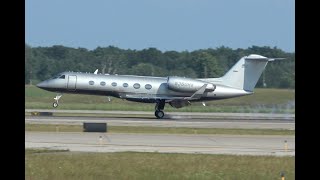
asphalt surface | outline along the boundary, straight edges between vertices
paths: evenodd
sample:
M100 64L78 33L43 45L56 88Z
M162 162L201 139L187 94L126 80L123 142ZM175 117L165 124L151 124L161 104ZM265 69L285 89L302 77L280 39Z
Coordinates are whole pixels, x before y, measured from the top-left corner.
M239 117L240 120L234 119L226 119L228 118L220 119L204 118L190 117L181 115L178 117L169 119L161 119L161 120L151 117L147 118L133 117L89 117L75 116L71 117L51 116L25 116L25 123L34 124L54 124L77 125L81 125L85 122L100 122L106 123L110 126L138 126L161 127L178 127L201 128L228 128L251 129L280 129L295 130L295 122L292 120L272 120L274 119L265 120L257 119L259 120L249 119L242 119Z
M224 113L198 112L165 112L166 116L165 115L164 119L179 119L181 116L185 118L189 118L208 119L208 118L213 119L237 119L262 120L295 120L295 114L286 114L264 113ZM25 109L25 112L29 113L34 112L50 112L54 114L57 113L81 114L102 114L125 115L146 115L154 118L154 112L148 111L147 112L143 111L113 111L91 110L71 110L49 109Z
M221 154L252 155L263 155L286 156L295 156L295 136L282 136L242 135L204 135L160 134L143 134L89 133L67 133L45 132L25 132L25 148L32 148L66 149L71 151L84 152L120 152L124 151L147 152L183 153Z
M270 136L254 135L199 135L195 134L191 135L179 134L131 134L109 133L79 133L45 132L26 132L25 145L26 148L68 149L72 151L97 152L120 152L124 151L147 152L186 153L225 154L250 155L256 155L295 156L295 136L278 136L274 135ZM233 128L256 129L284 129L295 130L295 114L228 113L185 113L167 112L165 119L157 119L153 117L153 112L112 111L60 110L28 110L27 108L26 113L35 112L52 112L54 116L25 116L25 123L36 124L58 124L81 125L85 122L105 122L110 126L140 126L163 127L179 127L202 128Z

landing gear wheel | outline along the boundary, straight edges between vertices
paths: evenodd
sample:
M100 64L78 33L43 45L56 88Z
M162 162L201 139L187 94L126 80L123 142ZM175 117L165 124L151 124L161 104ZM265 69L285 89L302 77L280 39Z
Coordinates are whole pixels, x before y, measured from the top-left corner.
M155 108L155 115L158 119L162 119L164 117L164 113L163 111L165 104L165 100L161 99L163 100L157 100Z
M58 103L56 102L54 102L53 105L54 108L57 108L58 107Z
M162 119L164 116L164 112L160 110L160 112L158 109L156 112L155 110L155 115L158 119Z
M63 94L57 94L55 98L53 99L55 100L53 104L53 107L56 108L58 107L58 102L62 95Z

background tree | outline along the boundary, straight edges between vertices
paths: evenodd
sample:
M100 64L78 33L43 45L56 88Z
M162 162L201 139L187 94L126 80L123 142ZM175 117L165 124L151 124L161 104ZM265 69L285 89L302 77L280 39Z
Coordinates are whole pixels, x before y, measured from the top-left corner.
M257 46L253 46L246 49L232 49L228 47L222 46L215 49L210 48L197 50L191 52L185 51L180 52L174 51L169 51L163 52L155 48L150 48L141 50L121 49L113 46L103 47L98 47L93 50L88 50L84 48L73 48L57 45L50 47L31 47L25 44L25 83L28 84L33 81L40 81L49 78L58 73L65 71L70 71L93 72L98 68L100 73L132 75L158 76L162 77L171 76L178 76L194 78L204 78L221 77L242 57L251 54L259 54L268 57L284 57L286 60L270 62L257 84L257 87L264 87L262 82L265 82L265 87L280 88L295 88L295 53L287 53L276 47L271 48L266 46L262 47Z

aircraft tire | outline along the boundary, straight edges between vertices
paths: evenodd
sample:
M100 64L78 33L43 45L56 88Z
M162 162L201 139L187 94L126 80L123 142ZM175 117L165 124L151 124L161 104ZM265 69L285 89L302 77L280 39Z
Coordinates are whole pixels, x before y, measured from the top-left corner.
M57 108L58 107L58 103L56 102L54 102L53 105L54 108Z
M155 115L158 119L162 119L164 116L164 112L159 110L157 110L156 112L155 110Z

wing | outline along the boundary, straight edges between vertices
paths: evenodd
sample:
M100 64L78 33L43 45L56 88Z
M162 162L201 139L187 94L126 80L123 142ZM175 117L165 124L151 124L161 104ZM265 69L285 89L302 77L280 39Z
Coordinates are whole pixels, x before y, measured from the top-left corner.
M133 101L142 102L154 102L160 99L165 100L167 101L165 102L178 101L183 101L196 100L201 98L205 91L207 86L207 84L204 84L200 89L190 96L170 96L162 95L144 94L120 94L120 98L122 98Z

